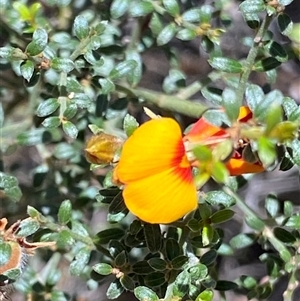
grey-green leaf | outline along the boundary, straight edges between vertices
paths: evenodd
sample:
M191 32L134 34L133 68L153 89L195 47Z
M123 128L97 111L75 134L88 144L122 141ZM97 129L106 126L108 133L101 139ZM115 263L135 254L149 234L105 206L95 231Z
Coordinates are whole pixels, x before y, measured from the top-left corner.
M177 31L177 27L175 23L171 23L162 29L162 30L159 34L157 38L157 44L160 46L167 44L175 35Z
M88 108L91 105L92 101L88 95L83 93L76 93L72 99L78 107L84 109L84 108Z
M116 279L116 280L112 282L109 286L107 291L106 294L109 300L110 299L115 299L117 298L123 293L124 289L119 280L120 279Z
M201 11L200 8L192 8L188 10L187 10L181 15L182 19L186 22L200 22Z
M113 269L111 265L104 263L98 263L93 266L93 270L97 273L101 275L110 275L112 273Z
M134 289L134 294L136 298L140 301L146 301L144 300L151 301L158 301L159 299L159 298L156 293L149 288L144 286L140 286Z
M257 231L262 231L264 227L265 226L263 221L259 218L255 216L247 216L245 220L247 225L253 229Z
M60 118L56 116L51 116L53 117L49 117L45 119L42 123L42 125L46 128L55 128L59 126L60 126L61 122L61 119Z
M66 224L70 221L72 214L72 206L70 200L64 200L60 206L59 208L58 215L58 222L61 224Z
M36 112L37 116L42 117L44 117L49 115L56 111L60 104L59 103L57 98L50 98L40 103L40 104L38 107Z
M127 60L117 64L114 69L110 72L109 76L111 80L115 80L123 77L128 75L131 71L132 72L137 65L137 62L134 60Z
M125 132L128 137L132 135L134 131L138 128L139 124L134 117L128 114L126 114L126 115L123 122L123 128Z
M78 134L78 130L76 126L71 122L69 121L65 121L63 124L63 130L67 136L68 135L71 138L75 139L76 138Z
M275 161L276 157L275 145L267 138L265 137L260 137L258 141L258 155L265 167L270 166Z
M183 29L182 29L177 33L176 37L181 40L186 41L194 39L197 35L195 30L186 28Z
M32 56L38 55L40 53L44 50L47 44L48 40L48 35L45 29L43 29L39 28L35 30L33 34L32 40L27 46L25 52Z
M21 64L20 68L22 76L29 82L29 81L31 78L33 74L34 70L34 63L32 61L28 60L25 63Z
M285 226L290 228L292 229L299 230L300 228L300 216L299 214L297 215L292 215L287 221L285 225Z
M252 85L248 85L246 89L245 95L247 103L251 111L254 112L259 104L263 101L264 97L264 93L261 87L257 85L251 84Z
M74 62L70 59L66 58L53 58L51 61L51 67L55 70L61 72L69 73L71 71L75 68Z
M143 63L141 55L135 50L131 50L126 51L126 60L132 60L136 62L136 67L131 71L133 72L128 73L127 78L128 82L132 85L134 86L138 84L142 77L142 69Z
M283 100L283 108L286 115L289 121L295 121L300 120L300 107L295 101L295 100L289 97L284 97Z
M80 276L84 270L87 265L90 258L90 251L88 247L84 247L78 251L75 256L75 260L70 264L70 274L76 276Z
M102 95L103 94L105 95L110 93L114 91L115 90L115 86L113 82L109 79L105 78L101 78L100 77L99 82L101 86Z
M244 0L240 5L240 9L244 15L244 13L258 13L263 11L265 7L265 4L263 0Z
M208 192L205 197L206 201L210 203L212 205L222 205L226 207L229 207L235 204L235 199L229 195L224 192L220 191L210 191L212 192Z
M247 234L241 233L234 237L230 240L230 244L233 248L238 249L250 246L251 245L255 242L256 238L254 234Z
M272 194L269 194L266 198L265 203L265 207L269 215L274 218L275 217L276 217L280 209L280 205L278 200L276 196Z
M213 57L209 62L210 65L217 70L225 72L234 73L241 73L243 69L243 66L237 61L236 60L222 57Z
M74 21L73 28L75 34L78 39L81 40L87 37L89 33L89 25L87 20L85 16L81 15L80 15L76 17Z
M178 4L176 0L163 0L162 2L168 13L174 17L178 15L179 15L180 11L179 5Z
M137 1L131 1L130 5L129 12L132 17L140 17L145 16L152 12L154 9L154 8L153 4L149 1L143 1L139 0Z
M26 237L35 233L40 227L39 223L34 219L28 218L22 221L17 232L17 235L20 237Z
M114 0L111 5L110 10L110 11L112 18L117 19L124 15L128 9L129 8L130 0Z

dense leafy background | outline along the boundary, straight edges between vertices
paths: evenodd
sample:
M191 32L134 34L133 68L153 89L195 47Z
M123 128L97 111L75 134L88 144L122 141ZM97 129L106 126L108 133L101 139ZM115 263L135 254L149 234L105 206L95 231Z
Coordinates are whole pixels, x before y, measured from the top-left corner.
M161 1L131 0L97 1L79 0L9 1L1 0L0 103L1 156L0 177L1 217L8 217L10 224L29 215L36 222L24 224L24 235L36 241L43 240L56 241L57 248L40 251L32 258L16 284L13 300L102 300L116 298L120 300L142 299L156 300L165 296L166 291L185 300L212 300L212 290L216 300L246 300L253 297L259 300L296 300L300 293L291 286L287 291L287 284L295 285L299 279L299 226L299 188L300 142L295 138L285 150L284 159L276 170L253 177L233 179L225 192L214 182L205 185L201 208L187 224L179 223L169 227L144 224L128 215L119 189L111 188L107 167L92 170L84 155L85 141L99 128L123 138L137 126L134 119L125 114L130 113L141 124L146 118L142 109L145 104L158 114L175 117L184 128L196 120L207 106L223 105L232 115L240 104L242 89L238 89L246 58L251 51L256 51L253 64L246 68L252 75L244 77L247 103L260 120L277 122L278 112L267 113L271 103L282 104L286 119L299 124L300 114L299 73L299 2L285 0L275 1L185 1L167 0ZM265 162L276 163L276 151L262 140L260 149ZM260 20L266 21L260 46L255 49L253 41L260 27ZM224 116L208 114L207 118L216 122L223 121ZM230 193L236 190L249 207Z

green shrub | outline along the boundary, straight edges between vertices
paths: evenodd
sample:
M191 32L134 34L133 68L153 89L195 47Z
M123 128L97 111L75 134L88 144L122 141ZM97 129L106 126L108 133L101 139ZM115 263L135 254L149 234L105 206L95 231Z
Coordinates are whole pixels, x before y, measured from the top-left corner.
M0 4L2 45L0 49L1 65L0 143L1 151L0 191L2 210L0 250L0 301L8 296L11 283L15 282L16 290L28 300L75 301L76 295L61 289L60 282L65 276L64 266L67 262L69 276L79 277L90 290L103 290L102 282L110 282L106 294L109 299L116 299L130 291L140 301L171 300L211 301L214 297L226 301L226 291L261 300L269 299L278 283L286 279L283 301L295 300L300 268L299 240L300 216L293 203L270 193L264 200L265 213L254 210L239 196L239 189L254 178L249 172L295 169L299 173L300 159L300 144L299 137L300 109L296 101L274 87L280 66L297 58L297 41L292 20L284 10L293 0L266 1L262 0L228 1L140 0L61 1L47 0L41 2L1 0ZM139 184L121 175L121 163L129 167L132 158L142 163L127 172L133 173L154 162L163 162L164 154L173 151L170 145L161 143L161 156L149 157L153 162L146 160L154 138L165 131L149 132L149 145L146 137L136 139L148 114L154 120L160 116L175 118L183 129L201 119L196 145L186 129L184 139L189 162L187 166L197 185L199 206L188 214L177 212L182 218L166 225L156 222L167 209L174 214L187 199L177 202L182 183L172 185L171 178L163 177L164 183L149 180L146 192L133 199L121 191ZM241 274L235 279L222 279L221 261L240 252L250 252L258 245L261 251L257 258L265 268L265 273L259 277ZM224 34L238 29L239 23L229 15L231 9L242 16L249 35L235 42L247 51L246 56L238 49L224 50ZM204 74L200 80L183 67L182 54L195 45L201 49ZM156 201L163 193L162 184L170 194L163 198L162 212L156 215L146 212L142 221L130 213L133 204L139 217L139 197L143 197L151 207L161 205ZM168 66L161 80L147 74L156 50L163 54ZM238 211L248 231L239 230L228 240L227 231ZM292 47L278 43L273 31L292 38ZM131 157L125 154L125 148L135 138L138 145ZM249 165L232 172L232 158ZM264 85L254 83L249 75L264 75ZM249 111L243 118L239 112L245 105ZM165 170L163 166L139 181ZM183 167L182 161L167 168ZM5 217L14 225L7 229ZM35 262L44 264L42 269L36 268ZM34 255L27 266L27 255ZM208 132L214 126L218 132ZM259 171L248 166L259 166ZM167 138L175 133L165 133ZM43 248L34 254L34 249Z

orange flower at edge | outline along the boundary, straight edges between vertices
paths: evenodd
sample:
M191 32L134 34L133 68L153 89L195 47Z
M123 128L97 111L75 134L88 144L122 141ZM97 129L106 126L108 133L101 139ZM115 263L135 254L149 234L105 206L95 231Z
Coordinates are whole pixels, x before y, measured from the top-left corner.
M225 129L215 126L207 122L204 118L200 118L194 125L189 132L184 138L185 141L196 142L198 143L202 141L205 145L210 140L217 141L217 138L224 139L229 136ZM260 162L252 163L248 162L243 159L241 155L238 151L234 151L232 158L225 164L231 176L235 176L247 173L256 173L264 171L264 168ZM240 109L239 115L237 120L241 123L246 122L252 118L252 113L248 107L242 106Z
M124 143L120 160L114 172L114 176L116 180L124 184L124 189L123 194L126 205L131 212L142 220L151 223L170 223L177 220L197 207L197 190L193 180L191 166L186 157L181 131L177 122L170 118L159 118L150 120L139 127Z

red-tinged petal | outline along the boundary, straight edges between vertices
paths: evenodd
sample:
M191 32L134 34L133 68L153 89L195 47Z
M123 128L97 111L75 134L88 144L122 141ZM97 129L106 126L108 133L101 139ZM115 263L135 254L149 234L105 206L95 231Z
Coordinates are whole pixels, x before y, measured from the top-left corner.
M125 187L123 194L126 205L131 212L142 220L149 223L161 223L165 224L173 222L179 219L197 207L197 200L196 187L193 181L192 173L190 168L173 167L142 179L131 182L127 185Z
M193 125L191 129L184 138L185 142L187 140L191 142L199 142L203 140L207 140L208 138L215 137L220 137L225 136L227 135L225 130L219 127L215 126L211 124L202 117ZM248 107L244 106L241 106L239 112L238 121L242 122L246 122L250 119L252 118L252 113Z
M128 138L124 144L119 162L116 168L115 173L116 178L121 182L125 184L140 179L146 178L181 164L185 167L189 166L185 156L185 152L182 140L181 130L177 122L170 118L160 118L158 119L153 119L143 124L137 129L134 131L133 135Z
M222 129L211 124L204 119L205 118L200 118L192 127L190 131L185 135L184 140L187 140L191 142L195 142L204 141L209 138L213 136L219 136L226 135L226 132Z
M251 119L253 114L252 113L249 108L250 107L243 106L241 107L240 108L238 119L238 121L242 122L246 122L250 119Z
M257 173L262 172L264 171L264 167L259 163L251 163L247 162L242 159L238 159L232 158L227 162L226 166L229 171L231 176L236 176L248 173Z

